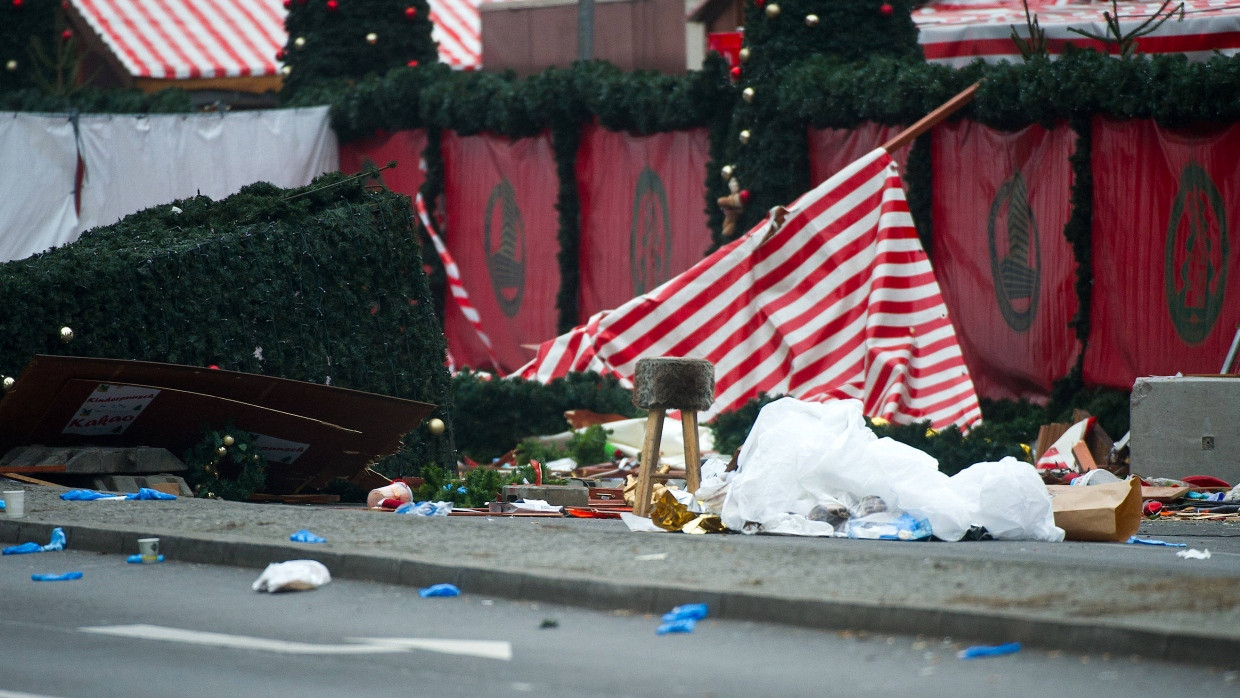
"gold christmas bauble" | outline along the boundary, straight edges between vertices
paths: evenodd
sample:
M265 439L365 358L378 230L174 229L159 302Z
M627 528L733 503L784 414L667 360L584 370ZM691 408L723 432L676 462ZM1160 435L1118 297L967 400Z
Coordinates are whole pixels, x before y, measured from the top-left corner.
M3 390L7 392L11 391L15 385L15 379L10 376L6 376L3 380Z
M747 104L752 103L755 95L755 90L751 87L746 87L742 92L742 98Z
M73 340L74 334L71 328L66 326L61 328L60 327L59 335L60 339L63 343L67 343Z
M437 436L443 434L445 430L445 425L443 421L437 417L428 421L427 425L428 431L432 434Z
M747 144L751 137L751 132L746 129L739 132L739 140L741 144Z
M221 446L217 448L217 453L221 455L221 456L226 454L227 452L227 448L223 446Z
M735 171L733 165L724 165L721 169L721 176L724 181L731 179Z
M232 446L235 442L234 436L229 435L225 435L222 439L223 444L226 446Z
M307 40L303 37L299 36L294 39L294 47L298 49L304 48Z
M6 70L10 72L14 72L18 69L19 65L18 61L15 59L11 59L6 62L5 66Z
M772 3L767 5L765 9L765 13L767 17L773 19L779 16L781 10L778 4Z
M805 23L808 27L812 28L818 26L820 21L818 16L814 14L810 14L805 17Z
M751 51L748 47L740 48L739 54L739 58L741 62L746 62L750 59L751 55Z
M292 72L292 66L285 64L287 65L282 66L281 71L282 75L287 76Z
M367 43L370 45L376 45L378 40L378 35L372 32L367 34L365 38Z

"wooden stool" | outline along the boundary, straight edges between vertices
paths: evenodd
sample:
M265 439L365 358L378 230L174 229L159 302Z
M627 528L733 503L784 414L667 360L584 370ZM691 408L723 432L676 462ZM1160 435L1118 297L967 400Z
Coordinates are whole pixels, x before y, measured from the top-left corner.
M713 364L707 360L668 357L640 358L635 367L633 402L637 408L648 410L648 414L633 513L648 518L652 506L653 474L657 466L665 413L669 409L680 410L683 431L686 479L686 486L689 492L695 492L700 487L700 454L698 440L697 411L709 409L713 403L714 393Z

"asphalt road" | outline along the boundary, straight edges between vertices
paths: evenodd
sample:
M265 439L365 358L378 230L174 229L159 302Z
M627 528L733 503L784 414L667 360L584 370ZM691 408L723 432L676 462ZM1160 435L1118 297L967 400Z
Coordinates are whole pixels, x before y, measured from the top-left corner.
M1081 695L1107 696L1164 695L1187 690L1217 695L1240 693L1240 672L1101 654L1027 648L1008 656L962 661L955 654L973 643L967 638L919 637L811 630L772 624L706 618L689 634L656 635L658 616L620 611L606 612L465 594L456 598L420 598L415 588L337 579L315 590L274 594L251 591L256 570L187 563L127 564L123 556L69 551L0 557L0 695L87 696L420 695L441 697L528 693L543 696L991 696L1000 691L1012 696ZM82 571L82 580L34 583L30 574Z

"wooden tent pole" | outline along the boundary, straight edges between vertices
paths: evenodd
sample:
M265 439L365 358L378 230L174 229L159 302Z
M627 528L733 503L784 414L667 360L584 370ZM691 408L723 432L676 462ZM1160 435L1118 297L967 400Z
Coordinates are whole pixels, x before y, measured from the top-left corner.
M883 149L890 153L894 152L907 145L936 125L947 118L970 102L977 91L980 83L974 83L952 98L882 145Z

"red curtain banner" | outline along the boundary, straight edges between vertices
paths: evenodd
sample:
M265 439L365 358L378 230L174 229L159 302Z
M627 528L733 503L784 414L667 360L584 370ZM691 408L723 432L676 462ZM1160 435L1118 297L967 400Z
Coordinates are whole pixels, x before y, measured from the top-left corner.
M1240 167L1240 126L1175 131L1158 127L1153 121L1115 121L1096 119L1093 126L1094 222L1092 249L1094 283L1084 377L1089 384L1131 389L1135 377L1181 373L1216 373L1223 364L1240 317L1240 272L1232 233L1240 224Z
M509 373L534 357L537 344L556 336L558 313L556 303L560 280L558 260L557 169L549 134L517 140L487 134L464 137L445 131L441 142L444 162L445 244L460 268L462 281L492 343L500 366L491 366L486 352L473 327L452 303L445 309L444 328L450 350L458 365Z
M1075 291L1076 261L1063 231L1071 211L1071 170L1069 158L1075 147L1075 133L1065 124L1050 130L1035 125L1016 132L1002 132L964 121L942 125L932 132L933 192L933 252L931 259L979 397L994 399L1023 399L1045 403L1054 381L1069 373L1079 352L1079 344L1069 324L1078 307Z
M584 130L576 169L581 213L579 318L582 322L599 310L612 309L678 275L702 259L712 242L707 221L704 175L709 157L708 130L702 129L637 136L590 126Z
M418 129L381 134L341 145L339 151L339 171L349 174L359 173L370 164L381 167L394 160L398 163L396 168L385 170L380 175L383 182L390 190L414 197L426 177L420 165L426 145L426 134L424 130Z
M884 125L871 122L865 122L852 129L808 129L808 138L810 161L811 185L815 186L900 133L905 127ZM892 154L904 180L910 146L905 146Z

